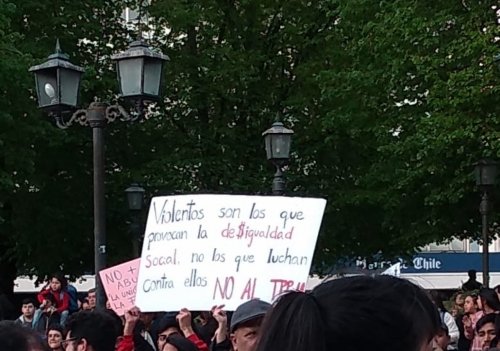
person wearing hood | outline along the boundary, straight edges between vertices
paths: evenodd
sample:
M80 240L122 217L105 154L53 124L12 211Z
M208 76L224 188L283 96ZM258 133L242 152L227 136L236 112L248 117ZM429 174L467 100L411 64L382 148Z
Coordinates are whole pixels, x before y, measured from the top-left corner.
M34 326L34 320L36 308L35 307L35 302L31 299L24 299L22 302L21 312L23 312L15 322L23 326L31 329L35 329Z

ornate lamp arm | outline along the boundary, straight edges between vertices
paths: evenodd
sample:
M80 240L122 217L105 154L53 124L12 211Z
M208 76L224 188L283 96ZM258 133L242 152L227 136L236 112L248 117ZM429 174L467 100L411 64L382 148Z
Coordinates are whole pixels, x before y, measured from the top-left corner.
M87 126L88 125L87 116L87 110L85 109L81 109L76 111L75 111L71 117L67 122L64 121L64 117L61 115L55 115L55 121L58 128L62 129L66 129L70 127L74 122L76 122L83 126Z
M103 124L111 123L119 119L122 121L127 121L132 122L141 119L144 115L143 102L139 100L136 104L136 111L138 112L132 114L128 113L124 107L118 104L105 106L105 113L100 123L105 123ZM67 129L76 122L77 123L83 126L92 126L89 122L89 110L96 106L98 104L103 104L95 102L90 105L88 109L81 109L74 112L71 116L68 121L65 122L64 115L58 114L53 114L57 127L63 129Z
M136 113L130 115L125 109L125 108L118 104L108 106L106 110L106 118L108 123L113 122L118 118L122 121L126 121L133 122L140 119L144 116L143 101L139 99L136 103Z

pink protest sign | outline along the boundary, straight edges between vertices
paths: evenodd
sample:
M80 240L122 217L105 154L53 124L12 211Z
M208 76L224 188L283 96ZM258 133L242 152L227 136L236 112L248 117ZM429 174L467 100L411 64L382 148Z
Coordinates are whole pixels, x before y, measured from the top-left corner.
M124 315L126 311L133 307L135 302L137 282L139 268L140 262L140 258L139 258L105 269L99 272L102 283L112 310L113 310L120 316Z

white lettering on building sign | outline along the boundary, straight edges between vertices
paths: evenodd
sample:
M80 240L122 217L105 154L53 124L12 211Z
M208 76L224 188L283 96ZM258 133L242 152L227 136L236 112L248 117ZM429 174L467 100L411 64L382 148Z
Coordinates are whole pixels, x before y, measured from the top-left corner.
M438 259L434 258L416 257L412 260L414 270L421 270L425 271L432 270L438 270L442 268L442 262ZM392 261L381 261L377 262L369 263L364 259L358 258L356 261L356 267L362 269L366 269L370 270L377 269L384 269L389 267L395 263ZM398 259L401 264L401 270L406 270L411 268L404 263L402 259Z
M429 258L417 257L413 259L413 265L416 270L424 270L441 269L442 262L441 261L434 258Z

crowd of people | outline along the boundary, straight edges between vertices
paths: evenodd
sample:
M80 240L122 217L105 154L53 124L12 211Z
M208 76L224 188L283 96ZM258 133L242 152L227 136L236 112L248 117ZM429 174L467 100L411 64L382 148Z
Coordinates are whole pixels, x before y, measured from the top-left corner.
M23 300L20 317L14 321L0 321L0 351L239 351L325 351L329 350L358 351L368 349L374 351L433 351L456 350L465 351L494 350L499 346L500 332L500 301L496 290L475 286L471 291L467 287L455 295L451 304L446 304L437 292L428 292L406 280L384 275L374 277L360 276L328 280L309 292L289 292L280 297L273 305L258 299L243 302L234 312L225 311L223 305L213 307L208 311L195 312L184 309L174 312L145 313L134 307L120 317L110 309L96 309L95 291L90 291L83 302L75 298L64 278L55 275L38 295L38 301Z
M446 347L440 347L444 350L473 351L480 351L492 346L496 347L498 343L498 339L495 335L500 335L497 331L500 327L500 316L498 322L496 317L500 312L500 285L492 289L483 288L481 284L476 280L476 273L473 269L468 272L469 280L462 285L462 289L455 293L450 300L444 301L442 294L437 291L430 291L431 299L437 308L440 318L443 323L441 330L442 336L440 339L442 346L446 340Z

